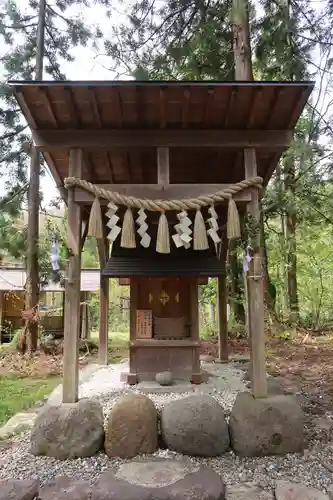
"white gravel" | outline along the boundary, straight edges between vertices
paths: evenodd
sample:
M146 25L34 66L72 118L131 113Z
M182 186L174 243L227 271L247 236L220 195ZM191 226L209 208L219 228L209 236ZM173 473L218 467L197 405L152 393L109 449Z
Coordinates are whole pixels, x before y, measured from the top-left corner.
M238 458L231 451L215 459L190 458L194 464L203 464L208 465L222 475L227 484L233 484L241 482L253 482L262 486L266 489L272 489L277 479L300 482L319 489L325 492L333 482L333 442L317 433L313 436L305 453L300 455L288 455L284 457ZM13 446L0 452L0 479L16 478L14 479L37 478L43 483L60 475L66 475L75 479L84 479L94 482L102 472L112 466L125 462L126 460L111 459L102 453L90 458L61 461L47 457L35 457L29 453L29 434L24 434L15 438ZM106 415L120 394L131 389L120 381L120 373L126 369L124 364L99 369L87 378L80 387L80 397L93 397L100 400ZM207 365L207 370L215 375L207 382L196 389L210 394L218 400L228 414L234 402L237 392L245 389L241 376L244 373L230 365ZM184 393L147 394L160 410L166 402L192 394L192 391ZM182 458L178 454L165 450L160 450L153 455L165 458ZM142 461L151 457L141 457Z

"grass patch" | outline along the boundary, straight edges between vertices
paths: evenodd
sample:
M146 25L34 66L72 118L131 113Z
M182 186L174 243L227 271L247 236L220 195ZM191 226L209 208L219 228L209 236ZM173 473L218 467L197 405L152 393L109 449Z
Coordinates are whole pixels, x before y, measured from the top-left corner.
M108 341L109 361L111 363L119 363L123 359L128 357L129 332L110 332Z
M14 377L4 376L0 378L0 425L4 425L12 416L19 412L26 410L47 395L60 383L61 379L60 377L54 376L42 378L34 378L26 377L22 378Z
M118 363L125 358L129 358L128 357L129 332L109 332L108 345L109 359L109 363ZM99 343L99 334L97 330L92 330L90 339L95 342L97 347Z

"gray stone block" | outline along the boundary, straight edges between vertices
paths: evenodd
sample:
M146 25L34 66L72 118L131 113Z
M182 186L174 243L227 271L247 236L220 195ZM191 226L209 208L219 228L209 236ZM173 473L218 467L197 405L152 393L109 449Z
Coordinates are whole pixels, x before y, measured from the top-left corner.
M299 483L293 483L286 481L277 481L275 493L276 500L329 500L328 496L322 492L318 490Z
M104 428L103 413L101 405L95 401L87 399L83 399L76 403L68 403L55 406L51 405L46 405L38 415L34 423L31 434L31 453L35 455L43 455L57 458L63 460L69 458L75 458L92 456L100 449L103 443L104 435Z
M47 483L45 485L40 491L38 499L39 500L90 500L91 494L92 489L90 483L86 481L75 480L71 479L66 476L59 476L54 480Z
M225 487L222 478L213 470L204 466L195 466L182 461L164 460L153 461L133 462L121 465L117 471L111 470L103 473L93 490L91 500L112 500L116 499L135 500L183 500L225 500Z
M256 399L249 393L238 393L235 403L230 415L229 428L232 448L238 456L253 456L282 455L295 452L302 452L304 445L304 416L301 409L292 396L280 395L269 396L266 398Z
M252 483L241 483L239 484L227 486L226 500L274 500L272 493L264 490L258 486Z
M38 490L39 484L38 480L0 480L0 500L33 500L37 498L38 494Z
M169 449L187 455L213 457L226 452L229 447L230 442L228 429L223 408L215 399L207 395L195 395L172 401L165 405L161 413L161 427L163 440Z

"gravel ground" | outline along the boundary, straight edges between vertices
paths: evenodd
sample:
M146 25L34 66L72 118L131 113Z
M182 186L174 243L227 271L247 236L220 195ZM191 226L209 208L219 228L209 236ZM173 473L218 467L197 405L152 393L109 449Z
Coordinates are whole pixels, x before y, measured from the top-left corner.
M326 492L328 487L333 484L333 441L331 442L327 433L318 430L314 431L310 423L311 438L307 450L301 455L289 455L279 458L275 457L249 458L240 459L231 452L215 459L190 458L195 465L201 463L209 466L222 475L227 485L242 482L254 482L267 489L272 489L277 479L300 482ZM110 459L102 453L90 458L61 461L46 457L35 457L29 453L29 433L15 437L13 447L0 452L0 479L13 478L17 479L34 478L38 477L42 484L47 481L59 475L65 475L77 479L84 479L94 482L100 474L111 466L126 462L126 460ZM218 400L228 415L239 390L244 390L244 385L241 379L242 372L229 365L215 366L208 370L215 375L207 384L203 384L199 389L209 393ZM81 395L97 398L102 402L105 416L121 393L130 389L124 385L118 382L111 384L112 375L119 375L121 369L112 367L100 369L81 385ZM166 402L192 394L193 392L185 393L147 394L160 410ZM160 450L153 455L165 458L182 458L179 454L165 450ZM141 457L142 461L151 457ZM105 381L106 374L110 378ZM99 377L103 377L103 385ZM331 418L332 414L325 417Z

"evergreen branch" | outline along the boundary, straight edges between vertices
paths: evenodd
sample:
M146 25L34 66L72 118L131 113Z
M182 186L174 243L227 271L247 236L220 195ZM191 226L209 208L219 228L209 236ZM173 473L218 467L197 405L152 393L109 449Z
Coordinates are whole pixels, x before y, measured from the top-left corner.
M68 25L74 28L78 27L77 26L71 19L67 18L58 12L52 7L48 4L47 5L47 9L49 9L55 16L60 18L61 19Z
M154 31L144 40L139 44L135 46L137 47L135 48L140 49L141 48L154 38L154 37L157 33L161 31L161 30L167 22L171 19L176 17L176 18L182 14L188 9L187 5L184 6L176 11L172 11L160 24L160 25L156 27ZM174 24L174 20L172 24Z
M57 67L55 65L53 59L52 61L52 57L49 52L46 48L47 47L44 47L45 55L47 56L49 63L52 68L54 72L60 80L61 78L61 74Z
M33 27L35 27L38 25L37 21L36 23L26 24L27 25L22 24L18 24L8 25L2 24L1 27L3 27L7 29L14 30L21 29L25 29Z
M0 208L2 209L7 205L12 202L15 198L21 194L23 194L28 189L29 185L29 183L27 183L23 186L22 186L20 190L19 190L15 193L9 198L2 197L4 198L0 199Z
M309 167L299 173L296 177L294 181L294 184L298 184L296 183L307 173L311 170L322 161L330 157L332 157L332 153L330 150L330 152L317 160L315 162L311 163Z
M333 129L330 124L326 121L323 115L310 103L308 103L308 106L313 109L314 112L318 114L320 119L322 120L326 127L330 132L333 136Z
M329 218L323 213L318 209L304 197L302 197L302 201L304 201L309 207L320 215L324 220L332 225L333 225L333 220Z
M23 126L17 130L8 133L3 135L0 137L0 141L3 140L14 138L14 137L22 132L29 127L27 126L29 125L24 125L26 126Z

